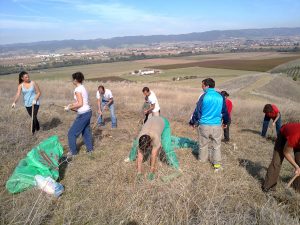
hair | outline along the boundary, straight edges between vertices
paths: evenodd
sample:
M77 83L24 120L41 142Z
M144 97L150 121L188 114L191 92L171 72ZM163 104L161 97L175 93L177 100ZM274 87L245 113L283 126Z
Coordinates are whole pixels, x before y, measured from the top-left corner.
M144 155L150 150L151 145L151 141L152 141L150 136L148 135L142 135L139 139L139 148Z
M22 79L24 75L29 74L25 71L21 71L19 74L19 84L20 84L24 81Z
M264 114L265 113L269 113L273 112L273 109L271 104L266 104L263 109Z
M75 72L77 73L73 73L72 76L73 80L75 80L80 83L82 83L84 79L84 76L82 72Z
M215 81L211 78L207 78L202 81L202 82L205 86L209 86L209 88L214 88L215 86Z
M148 93L150 90L148 87L144 87L142 90L143 93L146 92Z
M227 91L221 91L221 94L225 97L229 97L229 95Z
M104 91L105 91L105 89L103 85L99 85L98 88L98 90L101 89Z

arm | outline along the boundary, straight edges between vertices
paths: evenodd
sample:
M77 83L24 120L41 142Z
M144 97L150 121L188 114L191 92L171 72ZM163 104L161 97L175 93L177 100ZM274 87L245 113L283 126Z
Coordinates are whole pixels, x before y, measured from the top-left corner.
M279 111L277 115L277 116L274 120L272 124L274 127L281 114L280 113Z
M157 148L153 148L151 154L151 160L150 171L151 173L155 173L156 169L156 166L157 158L159 150L161 147Z
M191 119L190 118L189 124L193 126L197 126L200 118L201 118L202 114L202 105L203 99L205 95L204 93L200 98L199 101L198 101L195 109Z
M101 103L100 98L98 99L97 100L98 112L100 116L102 114L101 107Z
M70 110L76 110L81 107L83 106L83 101L82 94L78 92L75 93L77 100L77 102L75 103L70 104L69 107Z
M37 101L41 95L41 91L40 91L39 87L36 82L33 82L33 83L35 90L36 96L35 97L35 101Z
M143 155L140 151L141 150L138 150L138 154L137 165L137 169L139 174L142 173L142 169Z
M295 161L294 157L292 156L293 148L292 148L288 146L288 142L285 143L287 144L285 144L283 152L285 157L291 164L295 169L295 174L298 174L299 177L300 174L300 168L299 166Z
M144 114L148 114L148 113L152 112L152 111L155 107L155 102L153 105L152 103L148 109L144 111Z
M226 128L229 121L229 116L227 108L226 103L224 96L222 96L223 98L222 113L221 111L224 127L225 128Z
M110 98L108 102L104 105L104 109L106 106L106 108L113 102L113 98L114 97Z
M15 105L15 104L18 100L20 96L21 92L21 84L18 85L18 86L16 95L13 102L13 105Z

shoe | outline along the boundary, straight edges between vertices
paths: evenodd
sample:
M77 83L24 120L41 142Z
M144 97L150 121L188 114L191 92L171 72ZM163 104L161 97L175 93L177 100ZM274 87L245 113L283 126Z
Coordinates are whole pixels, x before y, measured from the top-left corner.
M214 171L217 172L223 170L222 166L220 165L222 164L214 164L213 167L214 167Z
M130 162L130 158L128 157L124 159L124 162Z
M112 128L117 128L117 125L112 125Z
M98 123L98 126L103 127L105 127L105 124L103 123Z
M95 158L93 154L93 151L89 151L87 152L88 158L92 159L96 159Z
M66 156L66 160L68 163L72 162L75 158L75 154L74 156L71 152L68 152Z

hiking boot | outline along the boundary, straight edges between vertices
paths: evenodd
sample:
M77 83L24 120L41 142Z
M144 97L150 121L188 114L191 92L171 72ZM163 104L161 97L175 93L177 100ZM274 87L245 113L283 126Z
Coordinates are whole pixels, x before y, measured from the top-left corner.
M213 167L215 172L217 172L223 170L222 166L220 165L222 164L214 164Z

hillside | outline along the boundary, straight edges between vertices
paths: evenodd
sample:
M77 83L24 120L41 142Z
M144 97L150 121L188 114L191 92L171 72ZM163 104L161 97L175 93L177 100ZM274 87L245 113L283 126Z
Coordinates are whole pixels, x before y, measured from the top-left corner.
M6 53L12 51L17 51L26 50L35 52L42 51L46 51L51 52L56 51L60 49L68 49L68 48L76 50L85 49L96 49L100 47L105 47L116 48L129 45L133 45L138 44L147 45L155 43L170 42L202 41L211 41L228 39L233 38L242 38L249 39L291 36L300 35L300 26L295 28L276 28L254 29L228 30L216 30L204 32L198 32L186 34L174 35L162 35L140 36L133 36L117 37L106 39L78 40L45 41L40 42L28 43L11 44L5 45L0 45L0 53Z
M170 120L173 135L197 139L197 132L186 125L200 93L200 83L197 88L177 86L173 83L126 83L122 82L106 83L105 86L113 91L119 125L117 129L110 129L109 113L106 112L107 127L93 130L95 150L95 160L88 159L85 150L79 139L80 153L72 164L63 165L61 169L61 182L65 187L65 193L57 200L35 189L15 195L8 194L4 188L5 183L20 159L24 157L28 151L42 140L54 134L58 135L67 152L67 132L75 117L71 112L67 113L58 108L50 106L51 101L62 105L72 100L73 85L69 82L43 80L39 81L43 96L39 116L43 129L34 136L28 134L30 120L24 108L19 104L15 110L10 109L11 99L15 93L16 81L7 81L0 83L1 94L0 98L3 105L0 115L0 155L2 162L0 166L1 173L0 204L1 224L42 224L120 224L125 225L150 224L260 224L264 225L283 224L295 225L300 224L300 195L285 186L294 173L291 167L285 160L276 192L264 194L260 188L272 156L274 133L270 128L267 140L259 136L263 117L262 106L269 102L275 103L282 112L283 122L300 121L299 112L300 104L298 100L300 95L298 84L284 77L274 76L268 73L256 73L230 79L217 86L228 91L231 95L234 105L231 130L232 143L226 144L222 143L222 153L224 170L220 173L215 174L209 164L200 164L191 153L191 149L182 149L177 152L183 175L168 183L161 182L160 178L173 173L172 169L163 162L159 163L158 178L152 182L137 182L135 163L125 163L124 161L138 132L138 122L141 117L140 110L144 100L141 91L142 87L147 85L154 90L160 102L162 114ZM96 101L94 93L98 83L87 81L86 86L90 94L90 101L95 113ZM270 88L280 81L280 87ZM97 119L94 112L92 123ZM148 161L144 165L148 171ZM293 92L286 92L289 88Z

